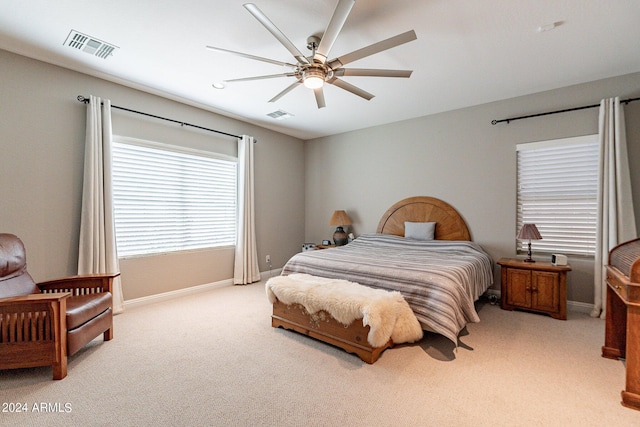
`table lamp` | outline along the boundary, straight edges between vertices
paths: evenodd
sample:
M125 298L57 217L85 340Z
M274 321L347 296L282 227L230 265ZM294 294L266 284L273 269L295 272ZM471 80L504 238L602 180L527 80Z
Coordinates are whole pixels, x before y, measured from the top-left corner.
M347 233L344 231L343 226L351 225L351 221L349 217L344 210L336 210L332 215L329 224L333 226L337 226L336 230L333 235L333 239L336 246L342 246L347 244L348 240Z
M517 237L518 240L528 240L528 247L527 258L523 261L528 262L536 262L532 258L531 244L531 240L541 240L542 238L535 224L523 224L523 225L518 234Z

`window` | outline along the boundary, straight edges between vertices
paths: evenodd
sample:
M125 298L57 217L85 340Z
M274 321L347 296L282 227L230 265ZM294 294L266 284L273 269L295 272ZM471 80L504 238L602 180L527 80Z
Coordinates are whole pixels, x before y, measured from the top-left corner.
M532 250L539 252L556 252L576 255L593 256L595 252L599 156L599 146L597 134L588 136L517 145L517 233L524 223L534 223L540 232L543 240L532 241ZM526 252L528 241L518 241L517 248L519 252Z
M118 253L120 257L170 252L220 246L235 245L236 235L236 205L237 159L211 153L121 137L114 137L112 162L115 224Z

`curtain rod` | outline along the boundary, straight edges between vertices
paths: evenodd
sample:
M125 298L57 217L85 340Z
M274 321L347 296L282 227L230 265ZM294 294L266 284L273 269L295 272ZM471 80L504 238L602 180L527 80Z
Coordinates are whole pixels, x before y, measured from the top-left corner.
M237 138L241 138L240 136L208 128L180 121L159 116L130 109L114 105L110 107L134 113L158 119L180 124L182 126L188 126L221 134L228 136ZM81 95L78 95L77 100L86 104L89 102L89 98L87 98Z
M497 120L492 120L491 124L495 125L502 122L506 122L507 124L511 121L536 117L567 112L580 110L599 107L601 104L594 104L596 105L591 105L560 110L548 112L529 115ZM640 98L631 98L619 101L624 104L627 104L631 102L640 100Z

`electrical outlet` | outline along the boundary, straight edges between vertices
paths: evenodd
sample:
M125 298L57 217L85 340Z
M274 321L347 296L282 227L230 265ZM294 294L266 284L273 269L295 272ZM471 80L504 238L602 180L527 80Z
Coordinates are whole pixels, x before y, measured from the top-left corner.
M266 262L267 264L271 264L271 259L270 255L266 255Z

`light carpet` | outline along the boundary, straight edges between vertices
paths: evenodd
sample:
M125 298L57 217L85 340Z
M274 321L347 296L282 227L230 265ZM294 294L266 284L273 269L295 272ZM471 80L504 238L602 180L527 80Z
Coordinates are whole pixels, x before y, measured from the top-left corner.
M99 338L69 360L68 377L61 381L51 381L51 367L0 371L0 424L16 426L427 426L640 426L640 412L620 406L620 393L625 381L624 363L599 356L604 339L604 321L570 311L567 322L523 312L508 312L482 301L476 305L482 322L469 325L461 334L458 348L441 336L429 333L417 344L402 345L386 350L375 364L368 365L355 356L302 335L270 327L270 308L262 282L253 285L229 287L131 309L115 317L115 340L105 343ZM15 413L16 403L27 411Z

